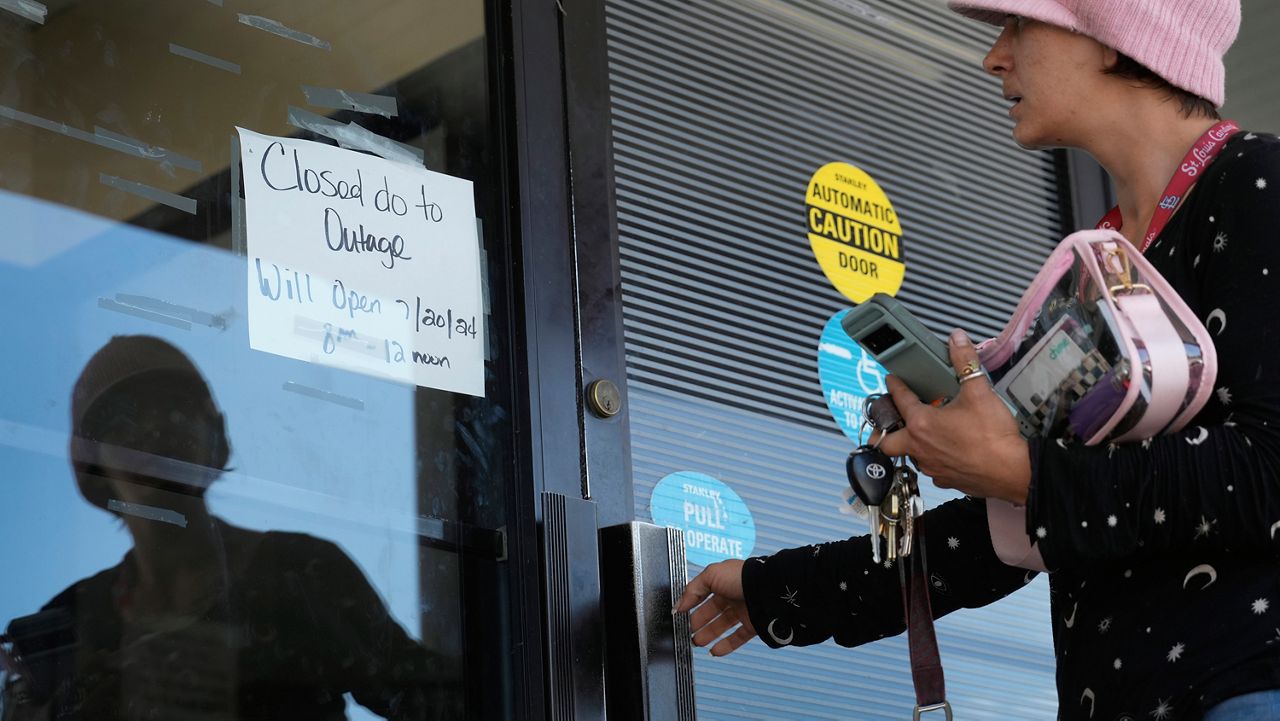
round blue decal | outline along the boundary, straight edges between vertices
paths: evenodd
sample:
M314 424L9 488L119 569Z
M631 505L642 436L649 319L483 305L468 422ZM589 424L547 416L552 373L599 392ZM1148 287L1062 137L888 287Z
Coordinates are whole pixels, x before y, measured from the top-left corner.
M745 503L729 486L710 476L698 472L680 471L666 476L654 487L651 498L651 513L654 524L684 530L687 561L702 566L731 558L744 559L750 555L754 547L756 532L754 521Z
M845 434L857 444L864 444L866 436L860 436L863 402L867 396L887 392L884 380L888 372L844 332L841 322L848 312L847 308L835 314L827 323L822 334L818 351L818 372L826 403L835 420Z

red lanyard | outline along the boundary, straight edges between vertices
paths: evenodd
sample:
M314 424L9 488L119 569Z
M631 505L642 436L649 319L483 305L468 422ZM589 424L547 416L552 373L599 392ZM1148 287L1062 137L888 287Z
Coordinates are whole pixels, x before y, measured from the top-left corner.
M1241 129L1235 121L1223 121L1208 130L1194 145L1183 160L1173 178L1168 185L1152 219L1146 235L1140 247L1140 252L1144 253L1164 229L1187 193L1192 187L1203 170L1219 155L1229 138ZM1123 226L1123 220L1119 206L1109 211L1096 228L1120 230Z

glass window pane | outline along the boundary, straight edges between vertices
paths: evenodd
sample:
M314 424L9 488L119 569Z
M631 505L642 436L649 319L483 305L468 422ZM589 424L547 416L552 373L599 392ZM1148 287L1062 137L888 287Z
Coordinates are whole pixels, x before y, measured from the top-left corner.
M493 717L510 696L506 625L476 618L497 607L506 581L500 560L512 472L509 348L485 310L505 303L506 277L488 275L487 255L506 253L496 230L506 225L492 110L486 6L482 0L337 3L279 1L56 0L0 4L0 287L11 300L0 313L9 348L0 398L0 462L5 523L0 528L2 718L280 719ZM289 196L254 197L236 128L325 147L354 169L392 162L433 189L450 177L472 182L460 194L475 205L441 232L408 237L398 272L414 255L425 279L445 268L441 247L472 261L457 287L475 302L476 315L455 319L429 349L422 323L428 311L388 294L370 320L379 287L357 297L335 291L336 276L268 257L265 286L256 261L287 238L314 244L314 258L336 256L324 221ZM392 259L375 227L349 228L339 272L375 277L358 266ZM311 355L280 354L291 338L268 334L250 339L250 323L281 311ZM467 394L401 369L415 363L474 373L480 384ZM368 179L360 197L318 191L340 208L379 204L380 177ZM337 308L350 311L349 328L309 322ZM387 335L370 337L367 327L406 334L403 362ZM358 339L366 355L395 370L378 373L352 353ZM267 236L254 214L285 228L285 238ZM460 334L479 351L463 364ZM290 167L305 189L320 180Z

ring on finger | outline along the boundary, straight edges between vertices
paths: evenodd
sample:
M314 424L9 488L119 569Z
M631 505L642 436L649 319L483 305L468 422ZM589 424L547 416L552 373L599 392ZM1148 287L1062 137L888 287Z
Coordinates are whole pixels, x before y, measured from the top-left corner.
M958 382L962 384L970 380L981 377L985 377L985 373L980 369L976 369L957 376Z

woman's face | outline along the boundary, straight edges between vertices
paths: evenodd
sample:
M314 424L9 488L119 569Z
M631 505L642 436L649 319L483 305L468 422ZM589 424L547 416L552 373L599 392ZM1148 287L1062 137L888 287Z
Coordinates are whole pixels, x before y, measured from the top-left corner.
M1108 61L1108 49L1095 40L1052 25L1029 19L1011 16L984 61L984 70L1001 79L1004 98L1013 103L1009 113L1015 122L1013 138L1025 148L1080 147L1090 132L1091 109L1098 100L1107 76L1103 72Z

